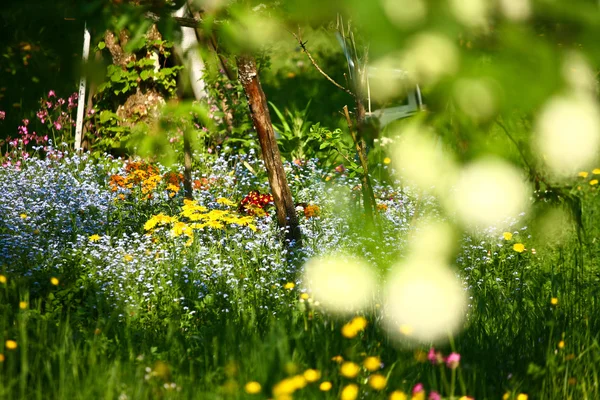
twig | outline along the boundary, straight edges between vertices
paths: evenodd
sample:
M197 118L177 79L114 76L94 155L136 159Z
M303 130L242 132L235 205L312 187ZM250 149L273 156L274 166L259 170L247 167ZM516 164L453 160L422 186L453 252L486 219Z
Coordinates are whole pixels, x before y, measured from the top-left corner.
M305 45L305 41L304 43L299 36L292 32L292 35L295 37L303 51L305 52L313 65L324 77L337 87L353 97L355 96L353 92L344 87L338 83L326 73L321 69L312 56L308 51Z
M181 26L186 27L196 28L204 21L200 18L190 17L179 17L172 16L168 17L171 18L175 21ZM153 12L148 12L144 15L149 19L155 22L157 22L163 17Z
M535 170L529 163L524 153L519 145L516 141L512 136L504 124L498 119L494 120L500 128L504 131L506 135L514 144L516 148L520 154L524 162L530 171L532 175L536 176L537 174Z

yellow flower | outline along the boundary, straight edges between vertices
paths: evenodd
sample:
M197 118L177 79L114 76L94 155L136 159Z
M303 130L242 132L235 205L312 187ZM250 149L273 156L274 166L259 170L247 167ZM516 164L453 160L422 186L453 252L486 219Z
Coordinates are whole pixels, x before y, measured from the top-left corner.
M393 392L392 392L389 397L389 400L407 400L407 396L404 392L397 390Z
M525 246L521 243L515 243L513 247L513 250L519 253L521 253L525 250Z
M277 383L273 388L273 394L275 398L279 398L284 395L288 395L292 393L296 390L296 386L292 379L287 378Z
M247 394L257 394L261 392L261 384L255 381L252 381L247 383L246 384L244 388Z
M307 381L303 375L296 375L291 378L292 383L294 386L295 390L301 389L303 388L307 385Z
M364 367L369 371L377 371L381 366L381 361L379 357L378 357L370 356L372 357L367 357L363 362Z
M550 303L553 305L557 305L558 303L558 298L554 297L552 299L551 297Z
M344 360L342 356L340 355L339 355L332 357L331 360L337 363L342 363Z
M593 186L593 185L597 185L599 182L599 180L598 179L594 179L590 181L589 184Z
M304 300L308 300L309 299L309 295L307 293L303 293L300 295L300 299Z
M558 348L561 349L563 349L565 347L565 343L562 339L558 344Z
M510 397L510 393L509 391L507 392L503 395L502 400L508 400Z
M89 238L90 241L93 242L99 241L102 238L97 234L93 234L95 235L91 235Z
M503 235L504 239L508 241L512 239L513 235L511 232L504 232Z
M322 391L327 391L331 390L332 386L332 383L328 381L324 381L319 385L319 389Z
M16 341L12 340L6 340L5 345L6 349L11 350L13 350L17 348L18 346Z
M295 286L296 285L292 282L289 282L284 285L284 289L288 289L289 290L293 289Z
M341 365L340 369L340 373L344 376L348 378L354 378L357 376L360 369L358 365L356 363L350 362L345 362Z
M318 370L312 369L307 369L303 374L304 377L306 381L310 383L315 382L319 380L321 376L321 374Z
M124 258L125 261L130 262L135 258L133 256L129 254L125 254L123 258Z
M176 193L180 191L180 187L173 184L168 184L166 188L166 189Z
M0 353L0 363L4 362L5 361L5 357L4 354Z
M387 380L383 375L379 374L373 374L375 375L371 375L368 379L368 383L373 389L378 390L382 390L386 387L387 381Z
M223 229L224 225L221 222L213 220L211 220L206 223L206 225L210 228L219 229Z
M6 284L7 280L6 276L2 275L0 275L0 283L2 284Z
M50 283L55 286L58 286L59 282L59 281L56 277L52 277L50 280Z
M347 338L351 338L355 337L358 333L366 328L367 324L367 320L363 316L358 316L354 318L348 323L342 327L342 335Z
M354 400L357 398L359 389L358 385L354 384L350 384L346 386L345 386L341 393L340 398L342 400Z
M27 214L23 213L21 213L20 216L21 219L26 219L28 218Z
M228 206L234 206L237 204L228 199L223 197L221 197L216 200L217 202L217 203Z
M412 326L408 324L401 324L399 328L400 333L401 333L406 336L411 336L414 330Z
M517 400L528 400L528 395L523 393L521 393L517 396Z
M427 359L427 354L425 351L418 349L419 350L415 350L414 357L417 362L422 363L427 362L428 358Z
M173 237L177 237L182 235L183 234L189 237L193 234L191 227L190 227L184 222L176 222L171 230L171 233Z
M22 311L23 310L27 309L28 305L29 304L25 301L20 301L19 303L19 307Z
M384 164L389 164L391 163L391 159L389 157L385 157L383 161Z
M591 172L595 175L599 175L600 173L600 168L596 168Z
M423 391L421 391L417 393L412 395L411 398L411 400L425 400L425 392Z
M578 176L583 178L587 178L588 174L588 172L586 171L582 171L578 173Z

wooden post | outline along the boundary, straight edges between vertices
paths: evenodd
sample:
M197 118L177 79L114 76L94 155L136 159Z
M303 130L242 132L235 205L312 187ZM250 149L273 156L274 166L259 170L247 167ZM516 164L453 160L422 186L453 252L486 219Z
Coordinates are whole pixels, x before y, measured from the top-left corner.
M289 227L289 231L286 235L287 239L293 240L298 246L301 242L301 234L293 200L287 181L271 120L265 95L260 83L254 57L246 55L236 57L239 79L242 85L248 102L250 113L260 144L276 209L278 222L280 227Z

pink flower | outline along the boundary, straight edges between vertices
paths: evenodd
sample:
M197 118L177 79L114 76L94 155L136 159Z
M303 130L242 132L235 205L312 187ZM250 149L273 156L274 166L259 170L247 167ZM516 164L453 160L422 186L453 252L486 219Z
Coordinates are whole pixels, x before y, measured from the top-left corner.
M54 125L57 130L61 130L62 128L62 126L57 120L54 124Z
M439 351L437 352L436 353L435 348L431 347L429 351L427 357L429 361L433 364L440 364L444 362L443 356L442 355Z
M55 97L56 96L54 91L52 90L51 89L48 93L48 98L53 97Z
M446 364L448 368L454 369L458 367L459 366L460 358L460 354L453 352L446 358Z
M421 392L424 392L424 387L422 383L418 383L413 387L412 392L413 396L414 395Z
M0 111L0 120L4 120L6 116L6 112L4 111Z
M428 400L441 400L441 398L440 394L434 391L431 391L428 397Z
M427 357L429 361L433 364L435 364L437 361L436 352L435 354L435 349L432 347L431 347L428 353Z

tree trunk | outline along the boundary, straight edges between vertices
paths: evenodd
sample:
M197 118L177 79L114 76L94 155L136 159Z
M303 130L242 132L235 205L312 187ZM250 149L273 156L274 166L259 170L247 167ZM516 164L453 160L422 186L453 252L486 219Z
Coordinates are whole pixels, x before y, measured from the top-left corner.
M275 204L279 226L290 228L285 237L299 245L301 241L301 234L291 192L287 183L286 177L268 109L266 97L260 83L254 56L243 55L236 58L239 79L243 87L248 102L251 117L258 136Z

